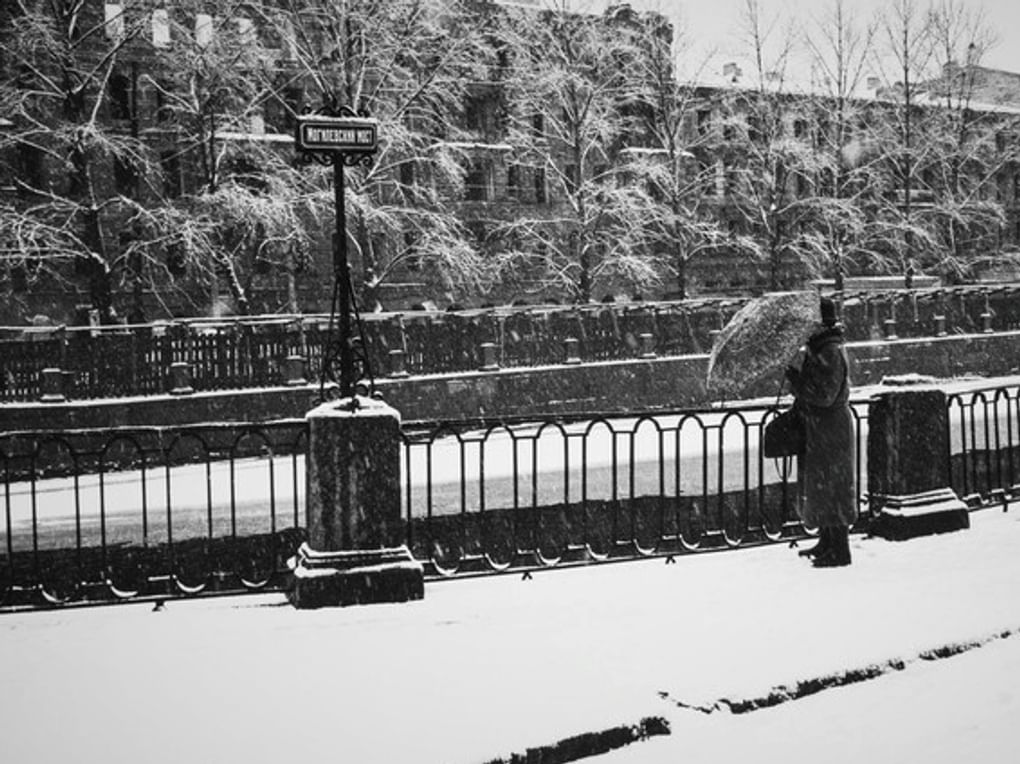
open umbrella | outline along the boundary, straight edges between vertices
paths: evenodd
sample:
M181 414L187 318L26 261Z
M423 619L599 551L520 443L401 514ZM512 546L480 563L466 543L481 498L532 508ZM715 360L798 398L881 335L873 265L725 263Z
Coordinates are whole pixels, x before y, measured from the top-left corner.
M785 367L795 359L796 354L819 323L819 296L813 292L788 292L770 294L751 300L734 315L716 338L710 355L706 387L710 393L729 399L766 394L778 391Z

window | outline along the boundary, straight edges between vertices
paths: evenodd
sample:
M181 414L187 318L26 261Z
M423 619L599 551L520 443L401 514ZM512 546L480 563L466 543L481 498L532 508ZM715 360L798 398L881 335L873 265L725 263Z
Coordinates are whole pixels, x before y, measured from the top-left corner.
M169 47L171 40L169 18L169 14L166 8L152 10L151 23L152 43L155 47L160 48Z
M115 41L120 41L124 39L125 27L123 6L118 3L106 3L104 6L105 33L108 38Z
M796 195L800 197L807 196L811 190L811 185L807 176L802 173L796 173L795 177Z
M806 121L802 119L796 119L793 123L794 136L797 138L802 138L806 136L808 130Z
M475 244L480 247L484 245L488 237L488 231L486 225L480 221L471 221L466 224L466 226L473 236Z
M703 136L707 135L710 129L711 115L711 111L707 109L698 110L696 117L697 121L697 131L699 135Z
M465 199L468 201L485 201L489 198L488 179L488 168L484 162L476 160L471 164L465 177Z
M182 192L182 184L180 160L177 152L165 152L161 154L160 164L163 176L164 192L166 196L171 198L180 196Z
M159 82L155 84L154 90L155 118L157 122L166 122L171 119L173 112L169 104L167 93L169 92L169 85L164 82Z
M130 194L134 191L137 180L137 175L133 166L129 160L117 155L114 159L114 180L116 187L119 192Z
M747 118L748 140L753 143L757 143L761 141L763 136L760 116L752 115Z
M520 193L520 166L512 163L507 168L507 178L506 185L507 195L513 198L518 198Z
M831 168L825 168L821 171L820 180L820 191L821 195L832 197L836 196L836 187L835 174Z
M564 168L564 179L568 194L576 193L580 184L578 172L578 166L574 164L567 164Z
M540 137L544 135L544 115L537 113L532 116L531 125L533 135Z
M203 47L208 45L212 42L214 35L214 26L213 19L210 15L200 13L195 16L195 41L198 46Z
M546 185L546 178L544 168L536 168L534 172L533 181L535 197L536 204L543 204L547 202Z
M399 166L399 183L406 188L415 185L415 169L413 160L405 160Z
M274 124L279 126L280 131L290 133L296 128L296 117L304 112L304 93L300 87L291 86L283 89L280 107L275 115L276 119Z
M471 94L465 97L464 104L465 125L468 130L485 132L491 129L491 101L483 95Z
M249 19L243 17L235 19L239 43L243 46L249 47L255 45L257 41L253 22Z
M180 277L185 275L187 271L187 265L185 255L180 244L175 243L168 246L166 254L166 267L171 276L176 277Z
M703 160L699 160L699 165L698 170L699 176L703 184L703 194L710 196L715 195L714 168Z
M296 61L298 57L298 51L295 31L293 25L289 19L283 19L278 22L277 32L280 36L283 49L283 55L287 60Z
M131 101L131 83L128 77L120 73L116 73L110 77L109 88L110 117L115 120L128 120L132 118L133 112Z
M42 189L44 183L44 175L45 163L43 151L35 145L26 143L19 143L16 155L20 161L20 177L27 186L34 190Z
M825 116L818 118L816 140L821 145L827 141L831 130L831 126L829 120Z

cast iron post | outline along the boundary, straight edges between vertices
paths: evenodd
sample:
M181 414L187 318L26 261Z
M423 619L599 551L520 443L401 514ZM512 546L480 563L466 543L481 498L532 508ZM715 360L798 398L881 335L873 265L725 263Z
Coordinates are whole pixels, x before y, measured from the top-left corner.
M355 391L358 374L355 355L356 340L352 320L356 311L348 259L347 244L344 166L357 164L366 160L376 150L378 123L346 107L329 108L322 114L305 115L298 118L294 145L302 156L333 166L336 226L333 250L334 284L328 339L323 350L320 379L320 399L326 399L326 381L337 381L340 397L350 401L352 408L358 406ZM362 359L367 373L367 356Z

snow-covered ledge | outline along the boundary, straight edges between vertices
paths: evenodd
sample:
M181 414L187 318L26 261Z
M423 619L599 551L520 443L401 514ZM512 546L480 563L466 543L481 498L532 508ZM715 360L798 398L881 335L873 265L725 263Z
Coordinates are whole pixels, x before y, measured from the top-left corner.
M949 447L947 418L946 393L930 380L919 375L905 375L882 381L889 388L876 393L870 400L868 440L867 444L869 500L870 509L879 511L870 528L872 535L897 540L969 528L969 516L967 508L950 486L949 466L946 459Z

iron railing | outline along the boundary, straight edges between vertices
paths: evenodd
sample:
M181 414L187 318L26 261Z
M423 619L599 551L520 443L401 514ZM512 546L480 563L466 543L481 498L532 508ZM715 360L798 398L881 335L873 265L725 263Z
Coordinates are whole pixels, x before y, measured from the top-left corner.
M730 548L802 536L804 532L796 513L795 462L766 459L759 450L763 426L776 412L775 406L673 411L635 417L606 414L571 415L537 421L533 418L465 421L404 426L404 505L410 548L438 576L546 567L630 557L667 556L707 549ZM854 408L858 444L856 468L857 484L863 485L867 406Z
M777 411L772 406L687 410L626 417L619 414L404 424L402 439L402 507L408 545L431 577L449 577L681 554L792 540L806 534L796 515L795 465L763 458L759 449L762 427ZM304 419L267 424L0 434L0 608L16 608L278 590L288 583L286 560L304 538L304 464L308 434ZM947 456L953 489L972 504L1010 501L1020 489L1020 386L952 393L948 398L950 438ZM867 494L867 400L853 404L857 446L856 474L860 495Z
M745 408L673 412L635 418L606 415L547 419L405 424L403 439L402 500L408 544L434 577L741 546L801 535L795 514L792 465L763 460L758 451L761 428L774 409ZM285 561L303 538L305 421L297 420L257 426L228 425L2 434L0 440L3 517L0 536L0 601L9 607L276 589L286 584Z
M307 426L303 420L254 426L232 425L31 433L4 433L0 438L0 472L3 521L0 525L0 597L8 606L39 606L87 601L114 601L145 596L181 596L220 591L260 591L280 586L283 562L303 536L303 455L307 448Z
M1020 494L1020 384L988 389L980 389L950 394L947 398L949 417L949 452L947 456L952 489L972 506L988 502L1005 505Z

